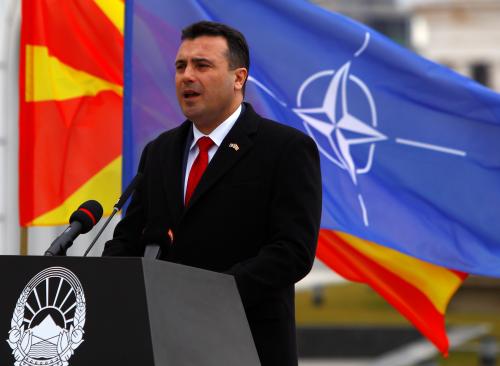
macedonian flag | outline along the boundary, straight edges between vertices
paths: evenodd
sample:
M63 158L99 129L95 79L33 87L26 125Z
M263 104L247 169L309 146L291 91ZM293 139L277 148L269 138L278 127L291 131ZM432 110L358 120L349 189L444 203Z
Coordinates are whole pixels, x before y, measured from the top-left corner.
M98 200L109 212L121 189L123 57L124 0L24 0L22 4L22 19L20 59L20 135L19 166L20 222L22 226L39 225L56 225L66 223L70 214L83 201L90 199Z

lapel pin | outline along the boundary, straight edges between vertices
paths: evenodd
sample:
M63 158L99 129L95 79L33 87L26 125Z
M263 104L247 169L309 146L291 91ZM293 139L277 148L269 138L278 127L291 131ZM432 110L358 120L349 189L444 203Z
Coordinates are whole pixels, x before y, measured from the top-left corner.
M239 149L239 148L238 144L234 143L230 143L229 146L229 147L235 149L233 150L238 151Z

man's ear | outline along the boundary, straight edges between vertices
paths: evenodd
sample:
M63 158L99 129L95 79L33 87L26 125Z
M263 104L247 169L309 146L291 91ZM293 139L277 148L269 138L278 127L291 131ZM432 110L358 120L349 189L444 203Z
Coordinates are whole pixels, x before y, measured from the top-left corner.
M248 75L248 71L247 69L242 67L243 68L238 68L234 70L235 76L235 82L234 86L235 90L242 90Z

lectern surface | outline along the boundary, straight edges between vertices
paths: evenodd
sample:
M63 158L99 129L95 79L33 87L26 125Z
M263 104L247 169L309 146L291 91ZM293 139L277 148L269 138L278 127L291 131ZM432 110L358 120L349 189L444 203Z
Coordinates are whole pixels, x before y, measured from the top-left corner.
M77 366L100 365L140 366L249 365L260 365L233 278L225 275L170 263L136 258L104 258L0 256L1 290L0 337L0 361L4 365L29 366Z

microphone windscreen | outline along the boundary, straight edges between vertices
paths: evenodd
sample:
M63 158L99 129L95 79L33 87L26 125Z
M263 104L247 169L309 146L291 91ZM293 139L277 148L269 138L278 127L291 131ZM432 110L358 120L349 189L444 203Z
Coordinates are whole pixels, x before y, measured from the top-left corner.
M89 200L80 205L79 208L70 216L70 223L77 221L82 224L82 228L81 233L86 233L92 229L95 225L101 218L103 214L103 209L100 203L94 200Z

